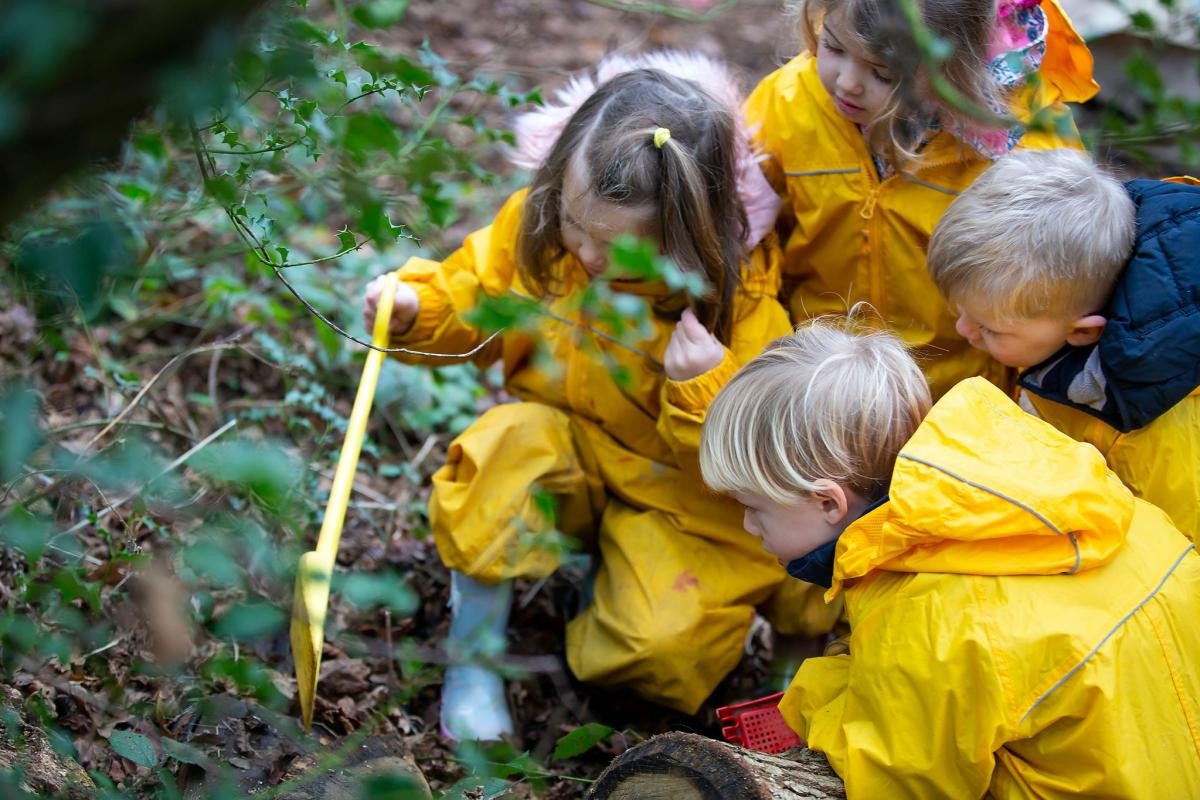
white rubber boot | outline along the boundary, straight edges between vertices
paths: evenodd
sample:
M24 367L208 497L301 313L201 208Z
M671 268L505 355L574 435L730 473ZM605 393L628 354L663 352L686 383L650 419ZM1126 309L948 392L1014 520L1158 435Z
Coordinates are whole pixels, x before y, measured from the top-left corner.
M451 571L451 624L445 645L451 662L444 674L440 720L442 735L453 740L494 741L513 734L514 730L502 676L487 664L506 649L505 635L511 603L511 584L507 581L494 585L484 584L456 571Z

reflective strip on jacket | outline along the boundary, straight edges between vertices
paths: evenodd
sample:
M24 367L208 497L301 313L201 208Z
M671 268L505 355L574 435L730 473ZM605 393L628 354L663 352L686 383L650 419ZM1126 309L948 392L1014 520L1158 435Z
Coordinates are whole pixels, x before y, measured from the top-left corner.
M784 233L784 290L795 322L823 314L843 314L857 302L868 301L906 342L915 348L936 399L963 378L982 375L1002 386L1012 385L1012 374L982 351L974 350L955 330L955 321L924 267L930 232L950 202L991 162L942 131L924 148L916 171L879 180L866 144L857 126L840 116L818 77L815 58L805 52L763 79L746 103L746 114L764 156L764 170L785 199L780 226ZM1090 54L1054 0L1043 0L1048 22L1047 51L1037 80L1018 91L1013 107L1056 113L1062 132L1028 131L1017 146L1043 148L1079 146L1073 122L1063 102L1081 102L1095 94Z
M997 388L978 378L962 382L937 403L898 457L887 503L854 522L839 539L831 595L843 591L852 631L848 655L811 659L802 666L780 707L786 719L814 749L825 751L852 798L1030 798L1075 797L1167 798L1200 796L1200 600L1200 556L1158 508L1133 498L1096 452L1023 411Z

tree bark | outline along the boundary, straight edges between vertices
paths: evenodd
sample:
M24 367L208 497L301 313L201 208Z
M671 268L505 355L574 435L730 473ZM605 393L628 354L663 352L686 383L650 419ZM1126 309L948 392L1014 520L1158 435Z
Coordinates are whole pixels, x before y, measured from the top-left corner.
M777 756L744 749L698 735L674 732L657 736L627 751L612 762L601 775L589 795L589 800L790 800L846 797L843 784L821 753L798 748Z
M23 711L23 699L19 692L6 685L0 685L0 705L16 713L19 718L19 741L9 740L15 731L6 731L0 724L0 771L10 771L18 767L22 772L22 789L37 797L47 796L64 797L70 800L86 800L95 796L95 784L85 770L72 759L56 753L41 728L29 722Z

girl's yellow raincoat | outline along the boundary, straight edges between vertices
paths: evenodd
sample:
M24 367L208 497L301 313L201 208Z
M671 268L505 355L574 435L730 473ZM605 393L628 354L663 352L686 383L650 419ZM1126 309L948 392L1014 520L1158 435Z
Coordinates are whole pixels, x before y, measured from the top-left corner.
M429 515L438 551L447 566L487 583L518 576L543 577L560 563L535 486L558 499L554 526L600 554L593 603L567 626L566 659L578 679L610 686L629 686L650 699L692 714L737 662L755 612L787 578L778 565L743 528L741 507L704 489L698 467L699 428L709 401L740 365L757 355L766 343L791 329L779 300L778 249L764 245L755 250L734 300L732 338L722 364L684 383L666 380L660 363L679 314L654 315L648 337L620 333L578 308L587 273L572 255L564 256L562 297L542 304L535 331L508 331L472 357L481 367L501 360L507 392L523 401L492 407L451 444L447 464L435 474ZM525 191L511 197L490 226L468 236L462 248L440 263L414 257L398 273L417 290L421 306L412 330L396 344L431 353L467 353L486 338L465 318L485 295L497 298L529 296L518 275L515 253ZM615 290L661 301L662 287L612 284ZM828 628L830 611L821 606L811 629ZM403 360L444 365L448 360L402 356Z
M915 168L880 180L861 131L840 115L818 78L815 58L806 51L763 79L746 103L746 117L765 156L764 170L785 199L780 225L784 231L784 289L793 319L799 321L824 314L844 314L855 302L868 301L906 342L915 348L936 399L963 378L984 375L1002 387L1012 383L1012 374L984 353L973 349L954 329L955 320L926 271L925 258L931 231L950 202L992 162L943 131L925 146ZM1099 89L1092 80L1092 56L1054 0L1042 0L1047 20L1046 52L1035 78L1019 89L1013 103L1017 117L1026 120L1033 116L1020 108L1052 115L1065 133L1029 130L1017 146L1045 148L1079 146L1070 114L1063 102L1083 102Z
M805 661L781 705L782 714L811 747L826 753L852 798L1037 798L1060 797L1187 798L1200 796L1200 558L1159 509L1133 497L1092 447L1077 442L1024 412L998 389L979 378L962 382L939 401L897 458L888 501L851 524L838 541L831 595L843 592L852 630L848 654Z

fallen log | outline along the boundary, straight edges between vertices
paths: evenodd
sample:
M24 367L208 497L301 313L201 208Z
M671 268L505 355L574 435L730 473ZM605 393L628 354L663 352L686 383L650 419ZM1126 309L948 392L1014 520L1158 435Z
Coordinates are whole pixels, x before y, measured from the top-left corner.
M614 760L600 776L589 795L589 800L790 800L846 797L843 784L821 753L800 748L775 756L745 749L694 734L673 732L657 736L632 748Z

